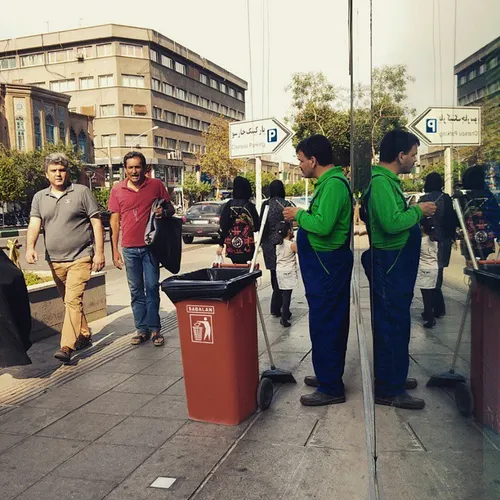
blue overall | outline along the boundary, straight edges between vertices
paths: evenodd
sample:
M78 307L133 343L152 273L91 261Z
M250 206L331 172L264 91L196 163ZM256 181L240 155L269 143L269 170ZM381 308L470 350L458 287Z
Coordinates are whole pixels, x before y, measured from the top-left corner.
M421 239L421 232L418 224L411 228L407 242L402 250L384 250L373 248L363 253L362 258L362 263L370 284L371 293L372 325L374 344L375 393L376 397L393 397L403 393L409 367L409 348L411 325L410 307L413 297L419 262Z
M342 379L344 371L346 350L349 330L350 308L350 286L353 263L353 254L347 243L341 248L330 251L315 251L310 244L305 229L299 228L297 235L297 243L300 268L309 307L309 327L312 346L312 360L315 374L319 383L318 391L334 396L341 396L345 393Z

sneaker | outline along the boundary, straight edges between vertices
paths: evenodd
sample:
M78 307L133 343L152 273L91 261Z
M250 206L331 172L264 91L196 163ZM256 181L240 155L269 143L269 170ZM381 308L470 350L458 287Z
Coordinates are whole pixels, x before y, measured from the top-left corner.
M90 335L87 336L80 334L75 343L75 350L77 351L92 346L92 339Z
M397 408L413 410L422 409L425 407L425 401L421 399L411 396L405 392L406 393L393 397L375 397L375 404L383 405L388 406L392 406Z
M333 396L317 391L313 393L301 396L300 401L302 405L307 406L321 406L333 404L337 404L344 403L346 400L345 395L337 396Z
M71 355L73 351L72 349L66 346L62 346L54 355L54 357L60 361L66 363L70 361L71 359Z

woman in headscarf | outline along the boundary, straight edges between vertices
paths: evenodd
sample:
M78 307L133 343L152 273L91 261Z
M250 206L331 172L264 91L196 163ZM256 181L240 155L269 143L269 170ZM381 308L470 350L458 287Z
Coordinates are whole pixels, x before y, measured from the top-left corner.
M245 264L252 259L255 249L254 232L259 231L260 223L259 217L255 205L250 200L252 193L250 182L245 177L237 176L233 182L233 198L226 203L221 214L220 227L220 231L221 235L217 252L218 255L222 255L225 247L227 255L234 264Z
M282 293L279 288L276 275L276 245L280 245L283 241L283 237L279 233L280 225L284 222L283 213L283 207L291 206L289 202L285 200L285 188L283 182L279 180L273 180L270 185L270 192L269 199L264 202L261 209L261 220L264 212L265 206L269 206L269 210L266 225L263 229L262 241L261 243L266 267L270 272L273 291L270 308L270 313L276 317L281 317L282 299Z

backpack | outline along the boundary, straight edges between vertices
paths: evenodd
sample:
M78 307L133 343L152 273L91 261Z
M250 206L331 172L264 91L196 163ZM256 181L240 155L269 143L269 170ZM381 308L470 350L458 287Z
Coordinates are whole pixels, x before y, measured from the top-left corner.
M250 213L246 206L241 207L230 207L231 213L231 218L234 219L233 223L224 242L226 246L226 252L228 256L235 255L239 255L251 253L254 251L255 244L254 235L254 222Z

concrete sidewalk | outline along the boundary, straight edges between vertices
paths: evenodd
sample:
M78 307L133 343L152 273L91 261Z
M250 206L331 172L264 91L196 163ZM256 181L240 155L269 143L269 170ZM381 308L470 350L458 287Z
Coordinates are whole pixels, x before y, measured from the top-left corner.
M362 389L356 325L352 321L345 376L347 403L335 406L306 409L299 404L300 394L311 391L302 382L304 375L312 373L308 327L308 311L302 288L292 297L292 328L283 330L276 318L266 317L277 365L293 371L298 385L277 386L271 409L256 414L238 427L228 427L189 421L187 416L179 342L175 313L168 313L162 318L167 341L165 348L154 348L150 343L137 347L130 346L130 310L124 310L92 325L98 344L79 355L74 365L62 366L51 359L58 339L39 341L30 352L35 365L0 371L0 491L2 500L20 499L129 500L155 499L246 500L273 498L288 500L352 500L368 498L368 469ZM487 500L500 497L500 444L497 436L484 431L473 420L461 417L450 394L440 389L424 388L430 374L448 369L465 296L462 291L445 287L449 314L430 332L421 327L419 296L414 302L411 353L411 373L421 384L414 394L426 398L426 410L413 412L378 406L375 412L376 424L378 480L385 499L408 499ZM370 345L368 294L365 279L357 269L364 326L359 332ZM470 338L466 338L461 350L458 369L468 375ZM264 310L268 312L271 290L265 279L259 291ZM150 487L159 476L176 479L168 490ZM269 367L264 341L259 333L260 370Z

